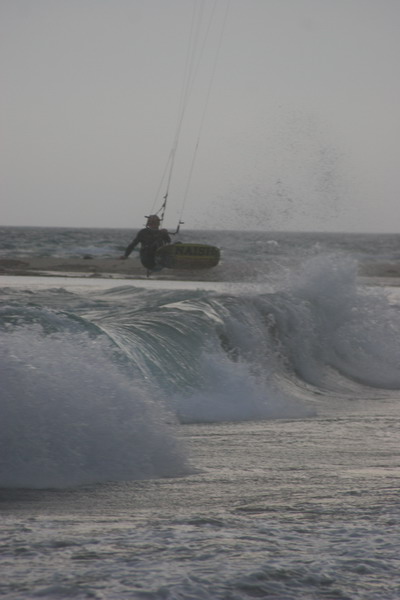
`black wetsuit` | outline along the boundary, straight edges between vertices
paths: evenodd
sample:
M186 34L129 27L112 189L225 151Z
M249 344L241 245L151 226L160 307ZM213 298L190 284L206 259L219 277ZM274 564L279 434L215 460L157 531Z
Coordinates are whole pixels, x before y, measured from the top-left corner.
M127 258L139 242L141 244L140 253L140 259L143 266L150 271L156 267L155 258L155 252L160 247L171 242L171 239L166 229L153 229L147 228L140 230L132 242L127 247L124 254L125 258Z

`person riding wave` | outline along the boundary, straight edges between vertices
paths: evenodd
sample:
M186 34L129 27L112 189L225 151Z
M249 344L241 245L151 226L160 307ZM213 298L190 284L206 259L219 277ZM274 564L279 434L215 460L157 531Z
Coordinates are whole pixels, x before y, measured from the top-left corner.
M146 227L140 230L134 239L127 247L124 254L120 258L125 260L129 256L135 247L140 243L140 259L144 267L150 272L157 269L156 258L155 254L158 248L170 243L171 239L166 229L159 229L161 221L157 215L149 215L147 219Z

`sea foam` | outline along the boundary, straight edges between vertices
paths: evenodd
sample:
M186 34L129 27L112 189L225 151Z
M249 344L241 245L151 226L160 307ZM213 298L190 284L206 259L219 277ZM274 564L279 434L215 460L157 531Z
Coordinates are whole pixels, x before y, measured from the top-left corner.
M182 475L187 469L187 465L177 445L172 427L166 425L160 405L155 406L149 391L142 384L127 377L112 359L112 351L103 340L90 337L85 333L68 332L44 335L42 326L31 325L3 333L0 350L0 366L2 386L0 412L0 487L63 487L96 482Z
M398 362L400 354L400 315L398 309L389 303L386 292L378 288L363 288L357 282L357 263L353 260L332 255L321 255L306 262L301 270L291 282L285 295L282 299L282 304L285 308L281 326L285 331L285 342L294 366L305 380L316 385L325 385L327 370L332 369L342 377L341 386L345 379L368 386L389 389L400 389ZM289 321L292 325L288 331Z

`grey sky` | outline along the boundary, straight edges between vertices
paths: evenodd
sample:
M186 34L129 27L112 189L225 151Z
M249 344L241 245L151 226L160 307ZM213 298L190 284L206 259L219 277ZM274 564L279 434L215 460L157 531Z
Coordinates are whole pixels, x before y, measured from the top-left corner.
M400 2L396 0L230 0L227 20L192 179L183 215L187 228L270 229L356 231L398 231L400 223L400 77ZM1 225L26 225L140 227L154 200L174 138L194 4L192 0L0 0L1 144ZM218 0L214 20L186 111L170 191L166 226L173 227L177 223L214 63L227 0ZM204 23L210 14L215 0L204 0Z

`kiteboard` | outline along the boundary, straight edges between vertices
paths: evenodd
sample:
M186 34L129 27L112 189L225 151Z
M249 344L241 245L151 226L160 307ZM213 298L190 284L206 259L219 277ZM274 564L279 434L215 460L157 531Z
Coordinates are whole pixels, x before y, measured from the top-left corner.
M156 254L156 263L161 267L173 269L206 269L214 267L218 265L220 258L220 250L215 246L207 244L193 243L186 243L176 242L176 243L165 245L157 249Z

